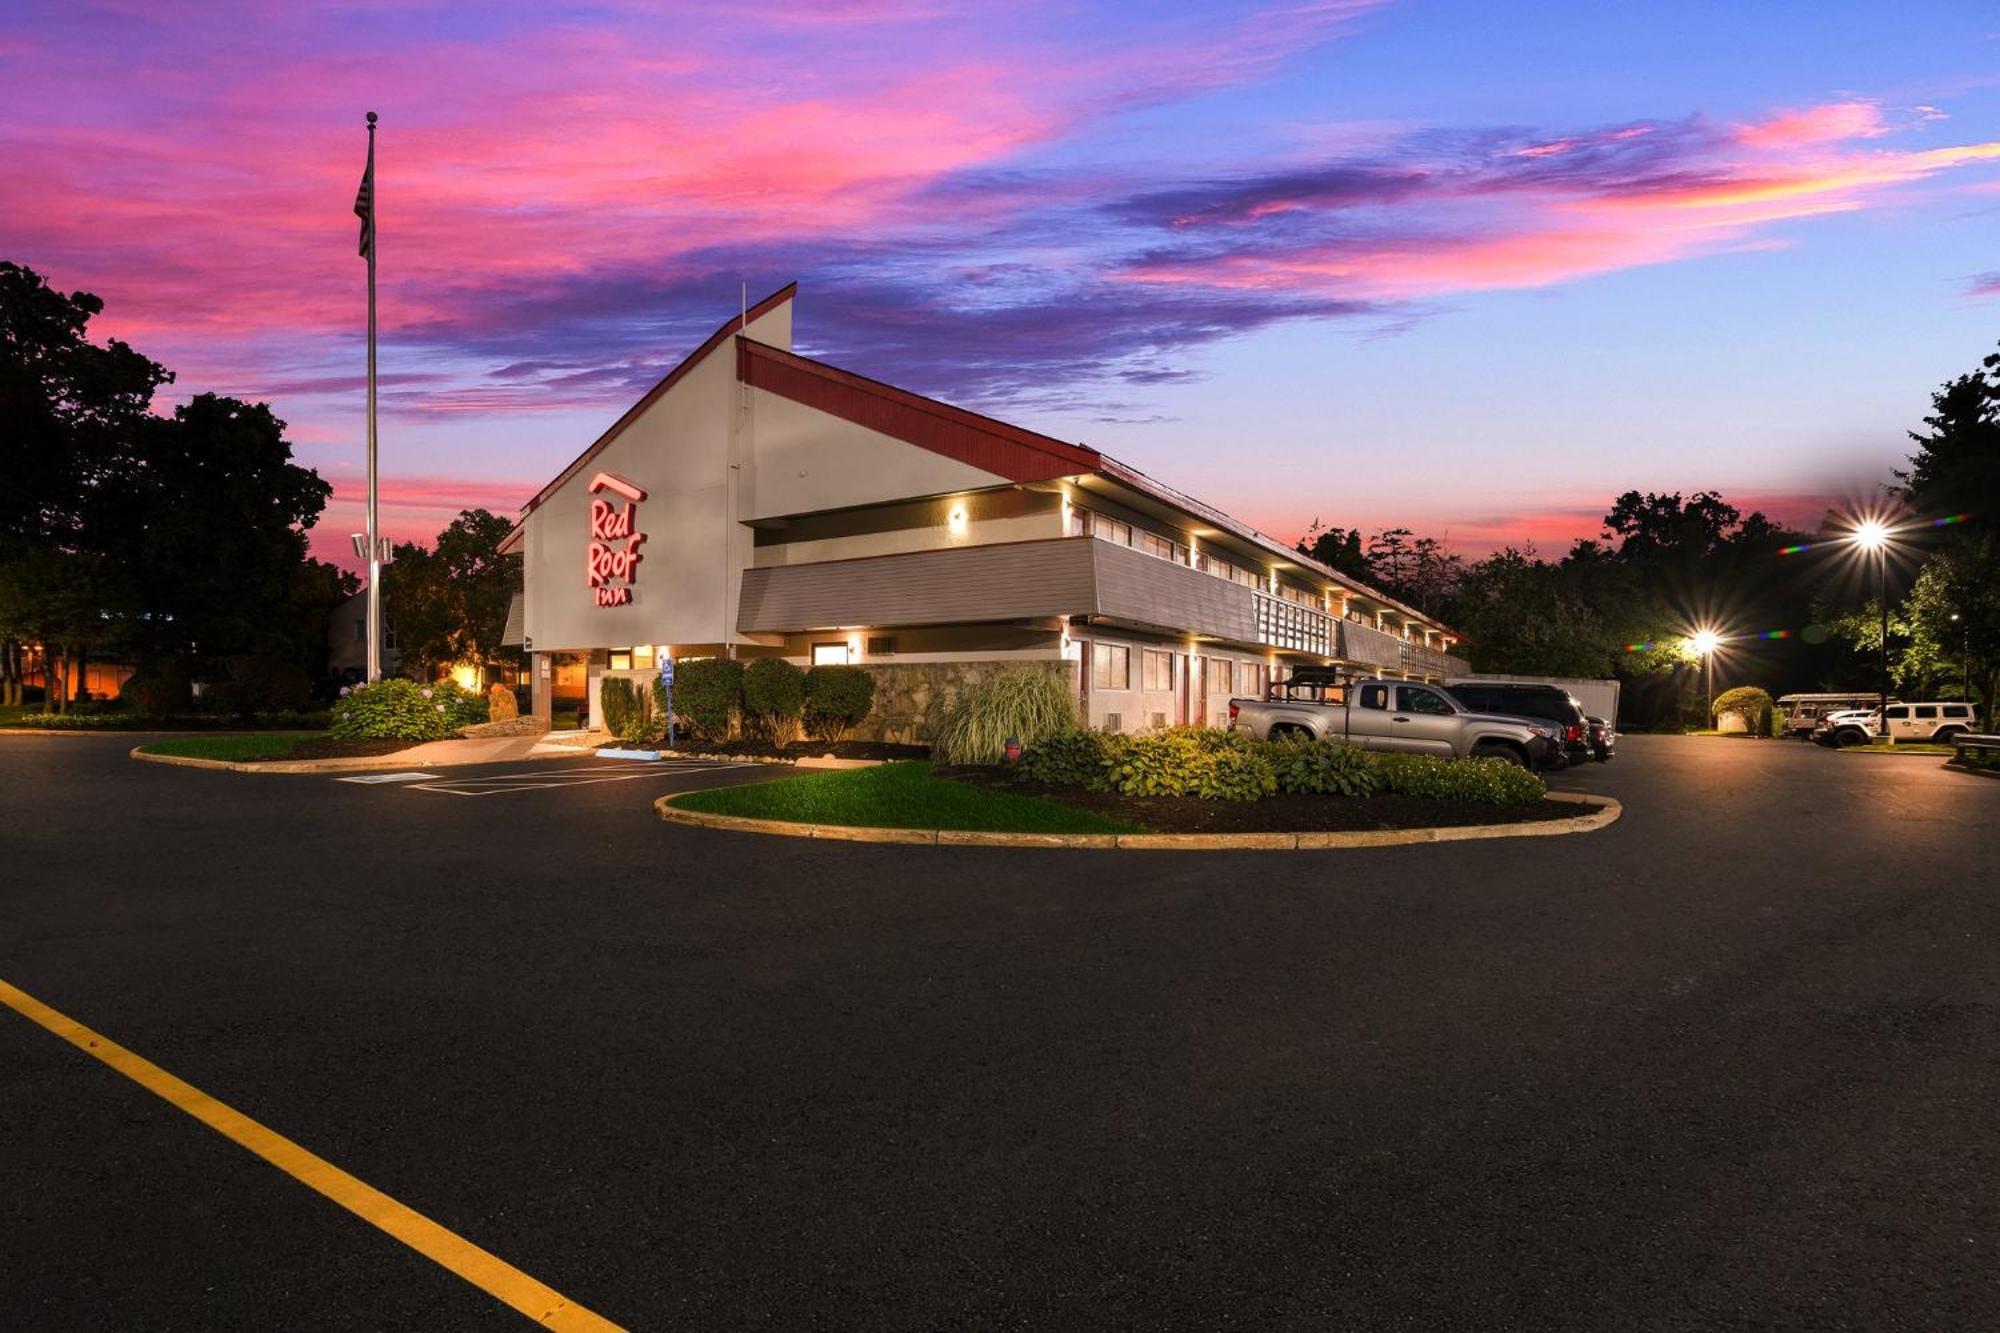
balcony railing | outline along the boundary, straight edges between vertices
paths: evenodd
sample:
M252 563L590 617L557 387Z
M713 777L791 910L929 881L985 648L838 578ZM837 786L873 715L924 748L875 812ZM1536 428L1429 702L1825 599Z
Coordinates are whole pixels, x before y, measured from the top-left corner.
M1333 656L1335 621L1325 613L1284 599L1253 591L1256 627L1259 641L1275 647L1325 656Z
M1345 661L1385 669L1402 669L1402 649L1407 645L1398 637L1357 621L1345 620L1340 623L1340 650L1338 656Z
M1420 644L1404 643L1402 647L1402 668L1407 672L1444 678L1469 674L1469 664L1466 660Z

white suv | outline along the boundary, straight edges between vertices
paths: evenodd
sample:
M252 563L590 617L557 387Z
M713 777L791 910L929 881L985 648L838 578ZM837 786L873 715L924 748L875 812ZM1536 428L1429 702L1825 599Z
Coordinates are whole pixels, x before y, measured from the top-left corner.
M1948 744L1958 735L1972 730L1979 720L1976 706L1963 702L1938 702L1934 703L1891 703L1887 709L1889 737L1897 742L1930 741ZM1813 737L1821 744L1842 747L1866 743L1880 737L1879 708L1831 713L1821 717Z

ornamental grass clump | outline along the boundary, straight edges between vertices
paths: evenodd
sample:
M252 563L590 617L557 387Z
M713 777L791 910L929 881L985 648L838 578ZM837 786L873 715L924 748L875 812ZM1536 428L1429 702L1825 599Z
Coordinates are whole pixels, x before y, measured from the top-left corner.
M1367 753L1355 746L1340 741L1288 738L1271 742L1267 752L1274 770L1278 789L1286 793L1366 797L1374 794L1381 787L1381 780Z
M1546 796L1546 785L1538 775L1504 760L1487 758L1447 759L1425 755L1389 754L1374 757L1373 763L1385 791L1396 795L1501 806L1534 803Z
M631 679L624 677L607 677L600 684L600 709L604 729L623 742L635 745L651 744L659 731L650 702L650 691Z
M1042 671L1010 671L990 678L964 691L938 724L933 735L933 759L943 764L994 764L1004 759L1006 743L1011 737L1027 748L1079 731L1078 708L1065 679Z

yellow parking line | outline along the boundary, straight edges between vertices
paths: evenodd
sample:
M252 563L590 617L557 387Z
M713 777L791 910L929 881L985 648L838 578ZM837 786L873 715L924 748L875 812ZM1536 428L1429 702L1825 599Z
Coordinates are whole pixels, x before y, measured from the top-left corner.
M288 1174L482 1290L548 1328L585 1333L620 1328L507 1263L338 1168L295 1143L2 980L0 1001Z

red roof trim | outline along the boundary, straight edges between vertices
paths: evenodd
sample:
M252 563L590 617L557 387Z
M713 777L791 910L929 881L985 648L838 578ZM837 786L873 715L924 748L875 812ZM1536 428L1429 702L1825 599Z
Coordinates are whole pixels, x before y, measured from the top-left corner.
M1055 439L739 336L737 340L737 373L742 382L1016 482L1040 481L1097 471L1104 461L1095 449Z
M748 324L794 298L798 286L794 280L749 308L747 312L732 317L655 385L552 481L523 506L524 514L536 508L556 490L573 478L599 453L618 437L626 428L690 371L731 337L740 333Z

